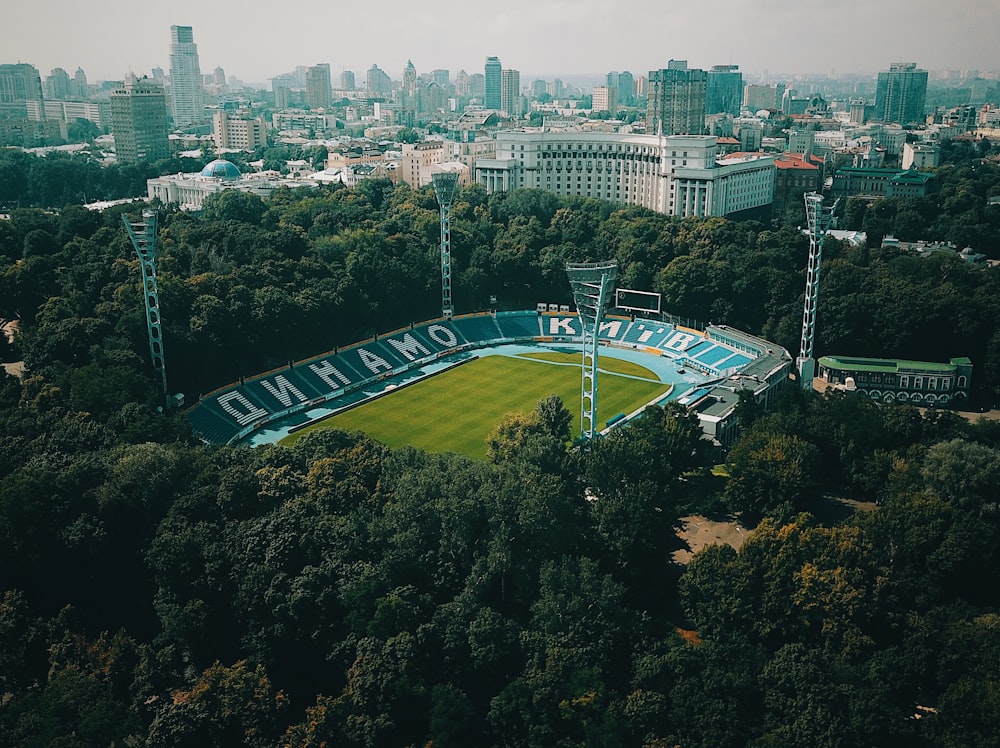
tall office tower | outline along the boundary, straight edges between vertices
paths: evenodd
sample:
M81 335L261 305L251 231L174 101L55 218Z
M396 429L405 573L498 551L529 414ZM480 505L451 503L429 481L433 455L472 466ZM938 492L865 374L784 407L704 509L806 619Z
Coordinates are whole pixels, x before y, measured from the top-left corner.
M748 84L744 85L743 105L752 112L765 109L774 110L779 109L785 89L785 83L777 84Z
M171 27L170 68L172 113L175 127L184 127L203 118L202 81L197 47L193 40L192 27L175 25Z
M226 87L226 76L223 68L219 67L216 67L213 72L212 77L212 81L213 85L221 87Z
M436 69L432 71L432 78L434 83L443 88L448 88L450 85L450 71L446 69Z
M632 105L635 94L635 81L633 75L628 71L624 71L618 74L617 88L618 94L618 101L623 104Z
M455 86L455 92L457 96L462 97L467 96L469 90L470 76L464 69L460 69L456 77Z
M605 85L609 88L617 88L618 84L618 79L619 73L616 71L611 71L606 74L606 78Z
M138 79L130 74L122 85L113 90L110 97L111 109L111 130L115 142L117 158L120 163L150 162L169 157L170 151L168 136L166 98L162 84L148 78Z
M354 72L349 70L343 70L341 74L341 89L345 91L353 91L356 85Z
M743 84L742 73L738 71L738 65L715 65L707 72L706 95L706 114L728 113L734 116L739 115L743 97Z
M557 78L550 83L548 91L552 97L557 99L565 97L565 87L563 81Z
M21 103L29 101L43 102L43 93L40 75L37 69L32 65L24 63L16 64L0 64L0 104Z
M367 71L367 92L369 96L381 97L391 95L391 80L388 74L378 67L374 63L371 68Z
M511 117L520 117L522 113L521 108L520 79L520 75L518 70L506 69L501 71L501 94L500 111L505 112Z
M875 102L875 111L874 118L883 122L894 122L902 124L916 123L924 121L928 74L926 70L917 69L916 63L891 63L889 71L878 72Z
M496 56L487 57L484 70L485 80L485 85L484 108L489 109L501 110L502 64Z
M547 81L539 79L535 79L531 85L531 95L532 99L538 99L544 95L547 95L548 87Z
M72 95L76 98L85 99L89 98L90 93L88 81L85 73L82 68L78 67L71 86Z
M306 71L306 97L307 107L311 109L330 109L332 102L331 69L329 63L321 63L314 66L308 67Z
M71 91L71 80L68 74L64 69L57 67L51 71L50 75L45 79L45 95L48 100L63 100L69 98Z
M705 105L707 74L703 69L687 69L686 61L671 60L667 69L650 71L648 81L646 124L646 134L679 135L702 135L705 127Z

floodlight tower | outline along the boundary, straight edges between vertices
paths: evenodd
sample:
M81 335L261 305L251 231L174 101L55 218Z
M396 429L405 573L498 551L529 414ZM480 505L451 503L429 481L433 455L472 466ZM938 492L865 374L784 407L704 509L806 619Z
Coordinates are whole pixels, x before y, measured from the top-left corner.
M567 270L583 333L582 373L581 384L581 438L591 440L595 436L598 396L598 336L600 323L609 304L609 300L613 298L617 276L617 263L613 261L594 263L568 264Z
M125 226L139 258L143 281L147 326L152 365L160 374L166 408L170 406L170 400L167 385L159 307L155 260L156 212L147 209L142 211L142 221L134 223L130 222L127 215L123 215Z
M836 202L827 208L823 207L823 196L814 192L804 194L804 199L808 224L808 234L810 243L800 353L797 362L800 384L803 389L811 389L815 372L815 361L813 357L813 347L818 299L821 261L823 240L831 221Z
M458 174L450 172L441 172L432 174L432 182L440 209L441 243L442 317L451 318L454 310L452 300L451 271L450 244L450 213L451 205L457 186Z

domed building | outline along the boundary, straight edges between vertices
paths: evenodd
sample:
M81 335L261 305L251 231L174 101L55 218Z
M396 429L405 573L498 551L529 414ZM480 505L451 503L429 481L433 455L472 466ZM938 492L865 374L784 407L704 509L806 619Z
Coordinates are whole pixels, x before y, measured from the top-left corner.
M183 211L201 211L205 199L210 195L229 189L235 189L266 197L276 190L285 187L291 188L304 187L316 188L317 184L314 180L285 178L272 172L243 175L235 164L225 159L215 159L198 172L163 176L147 180L147 195L149 200L157 199L166 204L177 204Z
M224 181L232 181L241 179L242 175L237 166L228 160L220 159L215 159L204 167L201 172L201 177L208 177L220 179Z

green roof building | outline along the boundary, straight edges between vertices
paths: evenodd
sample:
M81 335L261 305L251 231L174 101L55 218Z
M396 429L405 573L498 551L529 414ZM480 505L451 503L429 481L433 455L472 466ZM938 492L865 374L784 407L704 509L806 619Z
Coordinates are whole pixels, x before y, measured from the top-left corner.
M942 363L889 359L836 356L823 356L818 361L818 376L839 389L859 392L877 401L885 403L901 402L919 406L942 407L960 406L968 401L971 387L972 362L967 357L952 358L949 363Z

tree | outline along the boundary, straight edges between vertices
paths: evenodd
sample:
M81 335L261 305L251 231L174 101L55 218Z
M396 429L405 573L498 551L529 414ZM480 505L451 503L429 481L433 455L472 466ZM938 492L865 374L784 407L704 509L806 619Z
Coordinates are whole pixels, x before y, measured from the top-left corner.
M818 453L813 445L797 437L779 433L770 433L762 429L753 429L739 440L730 453L727 462L730 477L725 490L725 498L732 510L740 512L745 523L754 523L767 514L775 512L782 516L788 516L797 509L802 509L812 487Z

